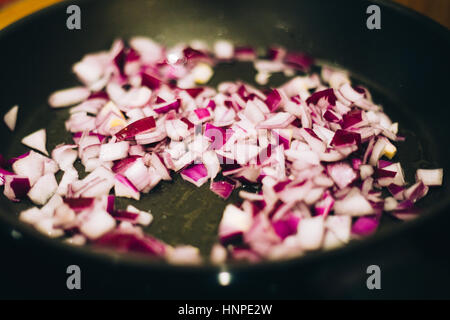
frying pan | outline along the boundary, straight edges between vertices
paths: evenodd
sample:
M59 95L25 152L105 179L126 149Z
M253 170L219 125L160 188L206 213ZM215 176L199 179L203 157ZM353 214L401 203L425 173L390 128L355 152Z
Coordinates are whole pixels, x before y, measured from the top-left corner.
M78 82L70 71L72 65L86 53L106 49L118 37L125 39L135 35L146 35L168 45L200 38L210 43L219 38L263 48L275 44L306 52L323 61L349 70L355 82L368 86L374 94L374 100L383 105L389 116L400 123L401 133L408 139L399 148L398 158L405 166L407 178L410 182L417 167L444 167L444 175L450 171L448 142L450 138L448 100L450 39L448 30L424 17L387 1L344 0L278 1L122 0L98 0L64 2L38 12L15 23L0 32L0 107L3 114L14 104L20 105L17 129L10 133L4 125L0 126L0 152L9 157L22 153L26 150L20 143L22 136L43 127L47 128L49 150L62 141L70 141L62 126L68 111L49 111L46 98L54 90L72 86ZM0 212L2 260L0 275L2 296L10 297L229 298L360 298L450 297L446 288L450 283L448 253L450 218L450 190L445 176L443 188L433 189L421 203L422 215L414 221L401 223L385 217L379 232L365 240L351 243L343 248L326 252L315 252L294 260L278 262L264 262L256 265L234 264L218 267L207 265L196 267L174 266L141 257L101 251L91 247L71 247L56 240L49 239L18 221L17 214L31 203L13 204L1 196ZM198 189L177 178L173 183L163 184L139 203L139 207L151 209L156 221L147 231L172 244L185 243L197 245L206 253L213 241L225 203L204 188ZM212 80L213 84L226 79L252 80L253 74L248 66L222 69ZM76 293L65 288L66 267L71 264L78 264L83 272L82 289ZM372 264L380 265L383 276L383 289L377 293L366 288L366 268ZM66 8L71 3L81 7L82 30L67 30L66 25ZM368 30L366 9L371 3L381 7L381 30ZM232 280L227 287L218 282L218 272L228 272Z

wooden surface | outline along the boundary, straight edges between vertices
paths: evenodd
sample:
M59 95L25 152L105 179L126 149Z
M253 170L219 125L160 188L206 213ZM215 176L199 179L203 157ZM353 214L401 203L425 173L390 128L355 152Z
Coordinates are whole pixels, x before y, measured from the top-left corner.
M57 2L62 0L0 0L0 25L0 29L19 19L36 11ZM448 28L450 28L450 0L393 0L432 18Z
M0 5L2 5L2 9L0 9L0 29L1 29L14 22L34 12L46 7L50 5L62 1L60 0L17 0L13 1L9 0L0 0Z
M433 19L450 29L450 0L394 0L397 2L404 5L432 18Z

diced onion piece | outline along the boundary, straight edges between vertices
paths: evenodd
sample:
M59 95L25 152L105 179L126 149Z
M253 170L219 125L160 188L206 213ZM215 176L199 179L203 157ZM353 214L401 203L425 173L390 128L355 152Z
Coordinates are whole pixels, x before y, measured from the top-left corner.
M335 201L334 208L335 214L339 215L360 216L373 214L374 210L371 205L369 201L365 198L357 188L353 188L347 195L344 199Z
M210 257L211 262L214 264L218 265L222 264L226 261L227 257L227 251L222 245L218 244L214 244L211 250Z
M215 42L214 47L214 51L217 58L226 60L232 58L234 54L234 46L231 42L223 40L219 40Z
M140 193L129 180L125 177L119 174L116 174L115 179L114 191L116 196L118 197L122 197L131 198L137 200L141 199L140 198Z
M418 181L422 181L425 185L430 186L440 186L442 185L443 177L443 169L418 169L416 172L416 180Z
M230 204L225 209L223 214L222 219L219 225L219 236L222 244L225 245L241 238L245 232L249 230L252 224L252 218L250 214L241 210L235 206Z
M188 245L183 246L178 246L173 249L168 251L167 258L168 262L174 264L192 265L201 264L202 260L199 249L195 247Z
M19 176L7 175L4 182L4 195L9 199L13 201L17 201L22 198L24 198L30 189L30 182L28 178Z
M224 181L217 181L219 182L214 182L212 183L210 188L211 190L212 191L219 196L224 199L227 199L231 194L234 188L234 185L228 182Z
M28 193L28 197L36 204L40 205L44 205L51 196L57 191L58 185L54 175L52 174L46 174L39 179L30 190Z
M129 212L131 212L139 214L138 218L137 219L137 223L146 226L150 225L153 220L153 215L149 212L142 211L131 205L128 205L126 210Z
M18 111L19 107L17 105L13 107L4 115L4 119L3 117L5 123L11 131L14 131L16 124Z
M202 185L207 181L209 177L207 169L204 164L196 164L189 168L185 169L181 172L181 175L183 179L192 183L198 187Z
M114 143L102 144L100 148L100 153L99 157L101 161L113 161L122 159L127 157L128 154L129 144L127 141L122 141L120 142Z
M317 217L301 219L298 228L297 234L299 244L303 250L316 250L320 248L322 244L324 232L324 227L325 225L323 216L317 216Z
M64 144L56 147L52 152L52 157L57 163L60 169L64 171L68 170L72 168L73 168L73 164L77 158L78 154L77 150L73 150L78 146L74 145L64 145Z
M115 227L116 223L113 217L104 210L95 210L91 211L83 222L80 227L80 231L87 237L92 240L95 240L99 238L110 231Z
M34 151L30 151L26 156L15 161L12 166L13 171L18 175L27 177L30 181L30 185L34 185L37 180L44 174L45 164L45 160L36 153Z
M26 223L33 224L34 224L45 218L45 216L37 207L33 207L28 209L21 212L20 212L19 216L19 220Z
M329 249L339 247L349 242L351 234L351 230L352 220L350 216L328 216L325 222L325 225L327 230L324 239L324 248Z
M25 137L21 140L22 143L27 146L43 153L48 156L49 155L46 149L46 131L45 129L41 129Z
M286 128L295 118L294 116L288 113L280 112L278 112L278 113L272 116L268 119L258 124L256 127L260 129Z
M82 87L76 87L54 92L49 98L49 102L50 106L54 108L58 108L70 106L79 103L88 98L90 94L90 90L86 88Z

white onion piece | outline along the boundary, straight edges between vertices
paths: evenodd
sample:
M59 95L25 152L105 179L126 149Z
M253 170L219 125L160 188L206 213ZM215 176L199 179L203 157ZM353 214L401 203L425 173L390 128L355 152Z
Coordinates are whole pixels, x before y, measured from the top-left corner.
M246 107L244 110L244 114L246 118L252 122L252 123L257 124L263 121L264 121L265 117L263 113L258 107L252 100L249 100L246 105Z
M152 64L156 62L161 61L164 59L163 51L163 47L151 39L144 37L134 37L130 39L130 46L140 53L141 58L144 63Z
M69 244L77 246L82 246L86 244L86 237L80 234L76 234L71 237L65 239L64 241Z
M73 167L71 168L67 168L64 173L59 183L58 188L56 192L60 195L65 195L68 193L68 189L69 185L78 180L78 172Z
M318 217L301 219L298 228L297 232L298 242L302 249L307 250L316 250L320 248L322 244L324 232L324 226L325 226L323 217L317 216Z
M208 173L209 178L210 176L211 181L216 177L220 170L220 164L217 155L214 151L207 151L202 154L202 160L203 164L206 166Z
M219 225L219 236L221 237L226 236L230 234L241 232L243 233L249 230L251 226L252 222L252 217L247 213L241 210L235 206L230 204L225 209L223 214L222 219Z
M359 167L361 179L364 180L373 175L374 171L373 167L370 165L362 165Z
M165 123L165 130L167 133L168 137L172 139L172 140L179 141L185 138L190 135L187 124L180 120L176 119L177 120L166 120Z
M152 153L151 158L151 166L154 167L163 180L171 180L171 177L169 172L159 157L156 153Z
M59 237L64 235L64 231L60 229L55 229L53 223L53 219L49 218L45 219L43 219L37 222L35 225L36 230L48 236L49 237L54 238Z
M430 186L440 186L442 185L443 177L443 169L418 169L416 172L416 180L418 181L422 181L425 185Z
M44 165L45 160L36 153L34 151L30 151L30 153L26 157L16 160L12 166L14 172L18 175L27 177L30 180L30 184L33 185L44 173L45 163Z
M97 114L102 107L107 103L107 100L103 98L94 98L85 101L71 108L70 109L70 113L72 114L80 112L85 112L93 114Z
M63 199L59 194L55 193L45 205L41 208L41 212L46 216L48 217L52 217L55 210L57 208L63 204Z
M140 210L135 207L131 205L128 205L126 209L129 212L138 213L139 215L138 220L137 218L137 223L146 226L150 225L153 220L153 215L149 212L144 211Z
M25 137L21 140L22 143L27 146L43 153L48 156L49 155L46 149L46 131L45 129L41 129Z
M362 99L363 99L364 95L359 93L353 89L350 83L346 83L342 85L339 90L346 99L352 102L358 101Z
M84 56L82 60L74 65L72 69L73 71L81 81L87 85L89 85L95 82L102 77L106 69L107 58L107 54L103 53L96 54L91 54Z
M380 159L385 148L387 143L385 139L383 138L379 138L375 144L372 151L369 162L371 166L376 166L379 159Z
M218 244L214 244L211 250L210 257L210 259L212 263L218 265L222 264L226 261L227 255L227 251L222 245Z
M154 167L149 167L148 169L149 181L148 183L142 190L143 193L147 193L151 190L157 185L158 185L162 178L158 173Z
M350 216L328 216L325 222L325 225L327 230L324 239L324 248L329 249L339 247L349 242L351 235L351 227L352 221Z
M76 181L71 184L72 189L74 193L74 197L97 197L109 193L110 189L114 186L114 173L104 166L99 166L94 170L87 176L82 180Z
M214 52L217 58L226 60L232 58L234 54L234 46L231 42L223 40L220 40L215 42L214 47Z
M106 161L110 161L119 160L124 158L127 157L128 153L129 146L129 142L125 141L120 141L122 142L103 144L100 147L99 159L104 162Z
M114 218L104 210L92 210L85 218L80 227L80 231L87 237L92 240L97 239L106 233L110 231L115 227L116 223Z
M369 215L375 213L370 203L361 193L358 188L353 188L345 197L345 198L341 200L337 200L334 205L334 210L335 214L340 215L358 216Z
M387 211L394 211L397 207L398 203L396 199L392 197L389 197L385 199L384 204L384 210Z
M138 89L134 88L130 89L130 90L122 95L118 100L118 104L119 106L123 106L129 108L134 108L141 107L148 103L150 99L152 91L146 87L142 87Z
M260 123L256 126L258 129L268 129L279 128L283 128L290 124L295 118L294 116L288 113L280 112Z
M50 106L54 108L58 108L70 106L79 103L88 98L90 94L90 90L86 88L82 87L76 87L54 92L49 98L49 102Z
M69 228L76 226L77 222L77 216L75 212L68 205L64 203L63 203L56 208L55 209L53 219L54 224L56 227Z
M58 164L60 169L64 171L65 171L73 167L73 164L77 158L78 154L79 153L75 150L73 149L77 147L76 145L58 145L52 152L52 157Z
M28 193L28 197L36 204L40 205L44 205L51 196L57 191L58 185L54 175L52 174L46 174L39 179L30 190Z
M13 107L4 115L4 121L8 128L12 131L14 131L16 124L18 111L19 107L17 105Z
M28 209L21 212L20 212L19 216L19 220L26 223L31 224L35 224L46 217L41 211L38 207L33 207Z
M138 190L142 190L150 183L152 178L148 172L148 168L144 165L143 160L139 158L126 170L124 174L130 181Z
M199 249L195 247L188 245L183 246L178 246L168 252L167 258L168 262L173 264L192 265L200 264L202 261Z
M115 177L114 192L117 197L121 197L130 198L137 200L141 199L140 198L140 192L129 182L127 178L124 177L119 174L118 173Z

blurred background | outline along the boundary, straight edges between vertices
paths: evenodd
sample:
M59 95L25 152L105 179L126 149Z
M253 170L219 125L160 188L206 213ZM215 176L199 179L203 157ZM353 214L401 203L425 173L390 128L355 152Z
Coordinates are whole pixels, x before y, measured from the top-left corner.
M0 29L20 18L49 5L60 1L62 0L0 0ZM448 28L450 28L450 0L391 0L401 4L419 12L433 19Z

